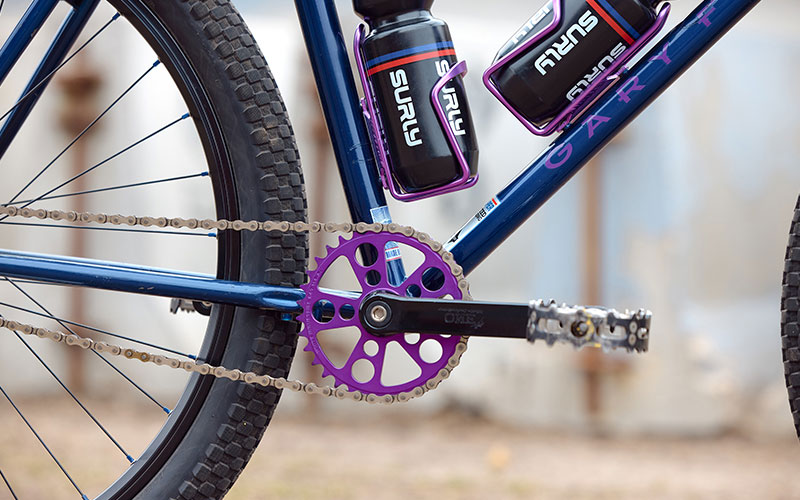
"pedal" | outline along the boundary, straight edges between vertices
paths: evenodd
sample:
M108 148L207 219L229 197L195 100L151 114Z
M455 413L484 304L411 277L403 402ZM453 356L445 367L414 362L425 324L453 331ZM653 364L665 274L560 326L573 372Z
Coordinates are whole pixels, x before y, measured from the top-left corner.
M192 313L198 313L205 316L210 316L212 304L209 302L201 302L184 299L172 298L170 305L170 311L172 314L176 314L181 311Z
M622 349L631 352L644 352L648 350L650 328L652 313L643 309L633 312L621 313L615 310L598 307L571 306L565 304L557 305L555 301L534 300L529 305L529 318L527 332L528 341L544 340L550 347L557 342L568 343L577 348L588 346L598 347L605 350Z

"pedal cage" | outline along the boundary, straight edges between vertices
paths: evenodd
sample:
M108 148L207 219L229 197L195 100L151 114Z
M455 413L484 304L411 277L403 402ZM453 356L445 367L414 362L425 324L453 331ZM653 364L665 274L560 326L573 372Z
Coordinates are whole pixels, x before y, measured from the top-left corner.
M555 301L534 300L529 305L529 319L527 331L528 341L543 340L551 346L557 342L568 343L577 348L587 346L600 347L606 350L622 348L628 351L647 352L649 345L649 335L652 313L641 309L634 313L627 312L622 314L614 310L597 307L586 307L562 305L556 305Z

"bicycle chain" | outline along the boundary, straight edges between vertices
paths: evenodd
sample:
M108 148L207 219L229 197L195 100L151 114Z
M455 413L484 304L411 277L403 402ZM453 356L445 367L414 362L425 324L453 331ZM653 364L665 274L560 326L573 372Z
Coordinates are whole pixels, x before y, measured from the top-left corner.
M396 395L378 395L349 390L346 386L334 387L241 371L190 360L184 361L177 358L140 351L71 334L67 334L14 321L0 316L0 328L38 337L80 348L190 372L302 393L373 403L389 404L408 401L436 388L456 367L466 349L467 337L463 337L446 367L423 385ZM255 221L145 217L0 206L0 216L98 224L185 229L283 232L336 233L399 233L418 240L440 255L457 280L464 300L472 300L462 268L456 263L452 254L426 233L394 223L338 223L270 221ZM529 341L546 338L548 346L557 341L571 344L577 347L584 345L596 345L590 340L598 340L595 335L586 335L581 342L576 342L577 335L565 335L574 326L586 325L586 309L562 307L554 310L554 304L537 302L535 309L532 302L532 321L529 325ZM604 314L591 314L592 326L598 332L612 328L614 324L629 324L632 320L645 318L640 314L620 314L613 310L605 310ZM645 347L648 338L649 312L645 328L634 330ZM558 312L556 323L536 321L546 317L545 310ZM622 342L609 344L602 342L605 347L640 347L642 343L626 345Z
M253 221L201 219L191 219L97 214L85 212L50 210L6 206L0 208L0 216L31 218L78 223L88 223L181 229L187 229L282 232L337 233L377 233L386 231L411 237L428 246L442 257L456 278L464 300L471 300L468 283L464 277L463 270L455 261L453 255L426 233L394 223L338 223L267 221ZM191 361L183 361L177 358L124 348L113 344L16 322L0 317L0 327L28 335L33 335L68 345L163 366L253 384L342 399L388 404L408 401L436 388L460 362L460 358L466 350L467 337L462 337L446 367L423 385L396 395L379 395L348 390L346 386L332 387L264 375Z

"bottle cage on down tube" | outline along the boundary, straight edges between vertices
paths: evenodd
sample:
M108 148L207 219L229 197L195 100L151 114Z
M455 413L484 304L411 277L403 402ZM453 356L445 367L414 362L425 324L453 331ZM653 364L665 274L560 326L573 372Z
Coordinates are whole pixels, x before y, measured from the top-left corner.
M561 24L564 0L553 0L553 19L551 23L529 39L492 64L484 73L483 78L484 85L533 135L546 136L562 130L579 116L582 112L615 83L626 70L623 66L658 34L664 26L671 9L670 4L665 4L659 12L655 23L614 61L610 66L603 71L562 111L555 117L544 125L540 126L533 123L517 110L502 94L492 79L498 71L502 69L517 57L547 37Z

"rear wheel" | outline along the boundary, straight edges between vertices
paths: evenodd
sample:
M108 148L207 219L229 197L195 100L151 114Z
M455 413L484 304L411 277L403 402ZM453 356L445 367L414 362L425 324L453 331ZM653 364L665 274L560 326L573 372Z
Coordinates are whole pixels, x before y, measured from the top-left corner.
M800 436L800 319L798 315L800 311L800 196L794 211L788 244L786 250L781 305L781 325L782 347L786 385L795 428L799 438Z
M115 8L161 63L155 71L167 70L176 97L181 99L194 124L195 143L205 166L190 165L208 172L190 181L211 180L205 187L178 187L178 182L156 183L156 198L147 198L118 187L107 192L82 195L85 211L142 215L297 221L305 219L306 207L303 180L292 130L277 88L264 59L242 19L228 0L107 0L93 16L107 19ZM121 473L104 479L104 488L82 487L82 494L105 499L220 498L227 492L244 467L261 438L281 395L278 390L194 375L178 381L169 396L171 412L156 435L140 435L134 462ZM304 281L307 252L306 236L229 231L214 236L208 249L169 244L165 235L135 234L137 243L115 241L116 233L104 234L105 240L90 239L86 256L155 266L165 259L178 269L185 261L189 271L206 271L223 279L297 286ZM297 340L297 323L281 320L280 314L228 306L214 306L204 328L184 351L211 364L287 377ZM107 340L99 330L119 332L154 343L129 318L162 314L168 307L168 299L121 296L112 292L92 292L87 299L93 309L110 309L125 303L113 326L107 326L109 315L103 317L104 328L92 330L98 339ZM42 326L42 316L49 321L57 317L55 328L71 326L83 335L90 330L69 322L69 314L37 307L18 291L36 297L39 290L59 288L5 279L3 293L16 298L0 314ZM65 234L79 232L17 226L0 221L0 248L56 254L53 248L70 248ZM140 155L131 175L149 170L145 165L167 159L156 169L158 179L182 177L177 165L192 157L176 157L169 142L163 142L150 153ZM64 199L39 195L47 189L16 197L19 182L6 182L0 193L2 203L34 199L33 207L65 209ZM0 468L20 497L33 478L15 476L11 455L0 454ZM165 331L197 330L198 314L161 319ZM20 341L4 330L1 336L0 356L8 356ZM122 119L131 128L148 110L128 110L136 113ZM51 349L35 338L28 341L32 349ZM86 385L103 393L103 379ZM64 463L65 469L80 470L82 463ZM154 393L152 380L137 384ZM162 96L159 87L153 87L153 102ZM92 44L108 43L104 32ZM8 391L17 404L21 401L18 391ZM55 92L56 82L50 84L45 94ZM23 130L15 143L25 143ZM36 182L60 182L43 177ZM62 474L53 464L52 475ZM0 368L0 385L6 376ZM124 371L130 362L119 362ZM161 377L165 368L154 368ZM107 439L99 431L96 440ZM95 376L100 368L86 372ZM1 411L13 413L10 405ZM33 356L25 362L37 364ZM119 79L112 73L106 80ZM189 327L177 324L189 320Z

